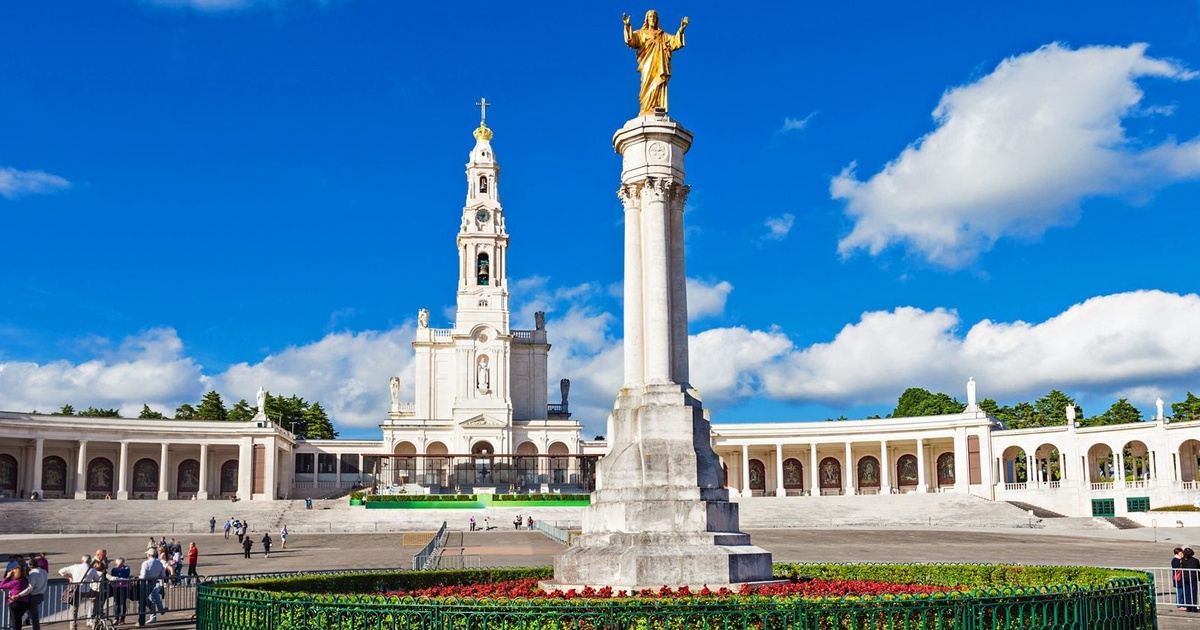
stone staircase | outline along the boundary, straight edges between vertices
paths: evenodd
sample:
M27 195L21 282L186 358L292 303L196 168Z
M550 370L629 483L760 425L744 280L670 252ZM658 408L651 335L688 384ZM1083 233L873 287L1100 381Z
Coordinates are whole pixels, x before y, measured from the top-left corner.
M1024 502L1014 501L1005 501L1008 503L1027 512L1032 512L1035 517L1040 518L1066 518L1065 515Z

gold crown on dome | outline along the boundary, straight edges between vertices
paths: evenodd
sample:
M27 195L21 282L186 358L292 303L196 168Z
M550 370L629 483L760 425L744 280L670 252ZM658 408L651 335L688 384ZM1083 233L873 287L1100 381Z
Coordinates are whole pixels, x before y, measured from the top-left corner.
M472 133L477 140L490 141L493 136L493 131L487 127L485 123L481 121L480 126Z

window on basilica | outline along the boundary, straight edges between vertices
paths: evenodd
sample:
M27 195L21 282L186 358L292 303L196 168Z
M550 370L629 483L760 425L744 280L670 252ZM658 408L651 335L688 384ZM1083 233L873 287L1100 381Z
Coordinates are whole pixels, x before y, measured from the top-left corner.
M488 286L490 283L490 262L487 253L483 253L478 255L476 272L477 280L477 285L482 286Z
M487 178L484 174L479 177L479 185L478 189L480 194L486 194L488 191L488 183Z

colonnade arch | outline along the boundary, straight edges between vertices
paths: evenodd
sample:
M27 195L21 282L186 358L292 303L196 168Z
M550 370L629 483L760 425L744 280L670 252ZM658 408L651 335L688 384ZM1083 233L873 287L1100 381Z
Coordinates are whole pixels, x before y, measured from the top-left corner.
M19 469L17 459L7 454L0 454L0 492L8 496L15 496L17 489L17 482Z
M1182 482L1194 482L1200 479L1200 440L1192 439L1188 439L1181 443L1177 453L1179 470L1179 477Z
M1152 457L1149 449L1145 443L1139 440L1131 440L1121 448L1123 468L1122 473L1125 480L1132 481L1144 481L1152 478Z
M1004 482L1008 484L1019 483L1026 483L1028 480L1028 468L1025 450L1017 446L1010 446L1003 451L1001 458L1001 475Z
M1108 444L1098 443L1089 448L1087 454L1088 478L1094 483L1110 483L1114 481L1116 469L1113 449Z
M859 458L856 469L857 473L856 478L857 483L860 490L865 489L878 491L881 486L881 467L878 459L874 456L869 455Z
M95 457L89 462L86 470L85 489L90 498L101 498L112 495L115 491L114 467L112 461L105 457Z

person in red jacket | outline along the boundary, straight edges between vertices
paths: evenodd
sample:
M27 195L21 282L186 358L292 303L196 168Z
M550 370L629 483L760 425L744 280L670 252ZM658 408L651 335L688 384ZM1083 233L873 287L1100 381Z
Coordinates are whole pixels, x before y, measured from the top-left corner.
M188 574L189 577L196 577L197 575L198 549L195 542L191 542L187 552Z

